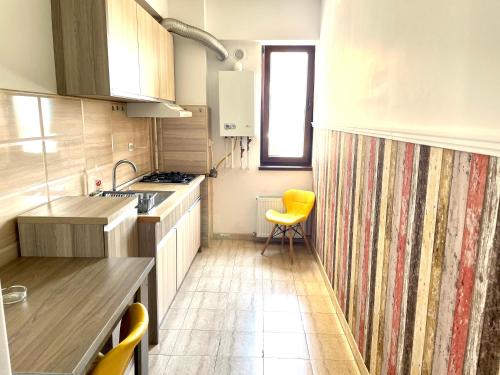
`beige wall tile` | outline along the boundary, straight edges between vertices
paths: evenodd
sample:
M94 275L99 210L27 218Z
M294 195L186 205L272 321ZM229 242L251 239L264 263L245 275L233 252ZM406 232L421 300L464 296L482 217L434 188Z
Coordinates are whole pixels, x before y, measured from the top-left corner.
M83 135L65 138L56 138L44 140L46 156L47 172L48 181L65 177L69 175L73 175L83 173L85 168L85 163L83 141Z
M24 141L16 143L0 144L0 169L2 177L0 180L0 195L13 192L45 182L45 175L42 149L43 148L42 141L37 140L35 141Z
M0 198L0 248L7 247L18 240L17 229L17 225L16 216L36 207L48 201L46 187L43 186L32 190L28 190L1 197Z
M86 194L85 185L86 187L85 177L83 173L75 175L56 180L51 181L48 183L48 187L50 200L57 199L64 196L78 196Z
M0 142L11 140L30 138L36 138L41 136L41 131L38 104L38 98L34 96L30 96L16 95L4 93L0 93Z
M40 99L42 118L43 132L45 137L54 136L81 136L83 133L83 124L81 100L76 98L62 97L54 97L46 98L42 97Z

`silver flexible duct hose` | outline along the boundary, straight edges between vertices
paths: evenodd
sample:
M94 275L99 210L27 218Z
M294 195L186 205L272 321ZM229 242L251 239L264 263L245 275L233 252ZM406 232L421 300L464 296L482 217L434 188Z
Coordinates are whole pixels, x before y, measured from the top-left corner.
M162 20L161 24L168 31L184 37L198 41L207 47L215 51L219 60L223 61L228 58L228 52L224 46L211 34L203 30L185 23L176 19L171 18L167 18Z

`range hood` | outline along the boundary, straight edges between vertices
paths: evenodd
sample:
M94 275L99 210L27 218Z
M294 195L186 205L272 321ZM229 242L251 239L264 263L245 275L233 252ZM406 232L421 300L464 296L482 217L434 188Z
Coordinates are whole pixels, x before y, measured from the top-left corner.
M144 117L167 118L192 117L192 112L185 110L178 105L172 103L166 102L159 103L127 103L127 117Z

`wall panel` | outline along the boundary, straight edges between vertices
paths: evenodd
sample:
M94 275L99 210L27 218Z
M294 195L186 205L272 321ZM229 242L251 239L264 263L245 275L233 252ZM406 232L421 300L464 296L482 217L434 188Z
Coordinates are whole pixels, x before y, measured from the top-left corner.
M498 300L498 266L500 175L498 159L494 157L323 129L315 129L313 172L317 199L314 243L360 352L371 374L419 374L498 373L498 340L495 335L498 319L498 306L492 307Z

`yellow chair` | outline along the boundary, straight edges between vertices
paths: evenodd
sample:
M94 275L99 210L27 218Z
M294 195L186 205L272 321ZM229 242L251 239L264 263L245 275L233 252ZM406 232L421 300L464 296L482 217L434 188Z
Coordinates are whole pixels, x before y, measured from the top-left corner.
M275 224L269 236L261 253L263 255L272 238L280 234L282 235L282 247L287 233L288 233L290 247L289 248L289 254L293 265L294 259L293 238L296 233L303 237L309 250L311 251L311 247L304 230L302 223L306 221L314 205L315 200L315 196L313 192L294 189L290 189L285 192L283 196L283 201L286 211L284 214L271 209L266 212L265 216L268 221Z
M135 348L141 340L147 331L148 327L149 318L147 310L144 305L137 303L133 303L129 308L125 315L122 319L120 329L120 343L105 355L100 355L98 359L95 367L91 370L90 375L123 375L127 368L129 362L133 355Z

